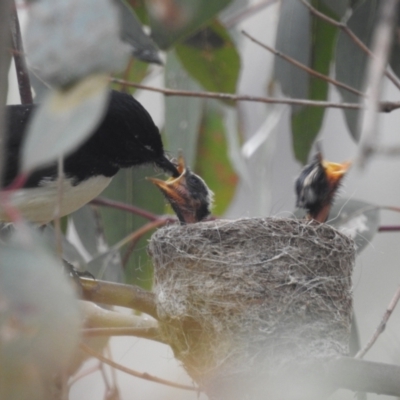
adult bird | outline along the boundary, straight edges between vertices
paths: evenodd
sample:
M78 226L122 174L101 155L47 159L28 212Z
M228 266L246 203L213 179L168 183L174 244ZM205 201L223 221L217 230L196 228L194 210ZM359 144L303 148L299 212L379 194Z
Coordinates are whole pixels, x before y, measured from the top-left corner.
M187 224L199 222L209 216L213 198L213 192L207 186L203 179L191 171L185 164L184 158L181 155L178 160L178 164L177 169L179 173L179 177L172 177L165 181L153 178L147 178L159 188L171 205L181 224Z
M180 176L177 168L165 155L159 131L149 114L141 104L130 95L115 91L111 91L107 110L98 125L88 139L71 153L65 156L63 165L64 177L61 190L62 196L59 215L64 216L78 209L101 193L120 169L145 164L153 164L173 176ZM22 186L9 194L9 204L19 210L26 219L43 224L53 220L58 201L57 162L53 162L32 172ZM18 175L22 144L26 135L28 123L36 108L35 104L6 106L6 132L4 172L2 183L3 188L11 184ZM7 214L0 209L0 221L7 221Z
M301 172L295 183L295 189L297 198L296 202L296 206L307 210L307 218L315 220L319 222L325 222L328 218L331 206L333 202L335 194L343 178L351 164L350 162L338 163L329 162L323 159L321 152L318 152L310 164L306 165Z

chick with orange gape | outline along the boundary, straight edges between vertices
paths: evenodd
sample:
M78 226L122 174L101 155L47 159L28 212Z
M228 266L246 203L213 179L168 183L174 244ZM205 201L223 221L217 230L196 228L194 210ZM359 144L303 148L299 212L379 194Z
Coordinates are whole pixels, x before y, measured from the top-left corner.
M187 224L199 222L209 216L213 198L213 194L202 178L192 172L185 164L183 156L179 156L177 168L180 175L176 177L173 176L165 181L153 178L147 178L159 188L171 205L181 224Z
M296 198L296 206L307 211L307 218L323 223L327 221L332 204L336 193L343 179L352 162L334 163L324 160L319 150L312 162L304 167L301 172L295 183Z

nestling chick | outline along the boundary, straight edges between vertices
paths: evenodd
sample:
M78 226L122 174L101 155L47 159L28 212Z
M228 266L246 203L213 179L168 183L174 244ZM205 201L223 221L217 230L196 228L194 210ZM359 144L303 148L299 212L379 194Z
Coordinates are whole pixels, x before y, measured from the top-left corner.
M192 172L189 168L185 166L184 158L180 155L178 162L177 170L181 174L177 177L172 177L165 181L153 178L147 178L160 189L171 205L179 220L183 224L200 222L210 214L210 209L212 204L213 194L202 178Z
M304 167L296 181L295 188L297 198L296 202L296 206L307 210L307 219L313 219L319 222L325 222L328 218L331 206L336 192L343 178L352 162L345 162L340 164L328 162L322 158L321 152L318 152L311 163Z

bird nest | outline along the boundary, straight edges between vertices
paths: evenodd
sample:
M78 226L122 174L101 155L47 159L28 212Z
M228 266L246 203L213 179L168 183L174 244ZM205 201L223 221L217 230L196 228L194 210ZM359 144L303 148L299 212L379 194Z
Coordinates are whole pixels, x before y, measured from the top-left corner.
M154 289L162 334L193 378L201 385L216 379L247 375L271 374L287 365L306 360L347 354L352 311L351 278L356 249L352 240L328 225L313 222L279 218L231 220L219 220L181 226L171 225L158 230L150 239L149 250L155 266L155 282Z

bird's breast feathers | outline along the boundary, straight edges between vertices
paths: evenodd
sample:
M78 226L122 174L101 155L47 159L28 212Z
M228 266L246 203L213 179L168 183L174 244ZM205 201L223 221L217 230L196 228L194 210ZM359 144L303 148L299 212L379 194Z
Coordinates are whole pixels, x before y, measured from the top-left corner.
M34 222L43 223L47 223L54 219L59 197L57 181L51 180L43 180L38 188L17 189L10 197L10 204L21 212L24 218ZM71 179L67 178L64 179L61 188L61 193L60 216L66 215L75 211L99 195L111 182L112 178L99 175L85 180L74 186ZM0 220L4 222L8 220L2 209L0 209Z

